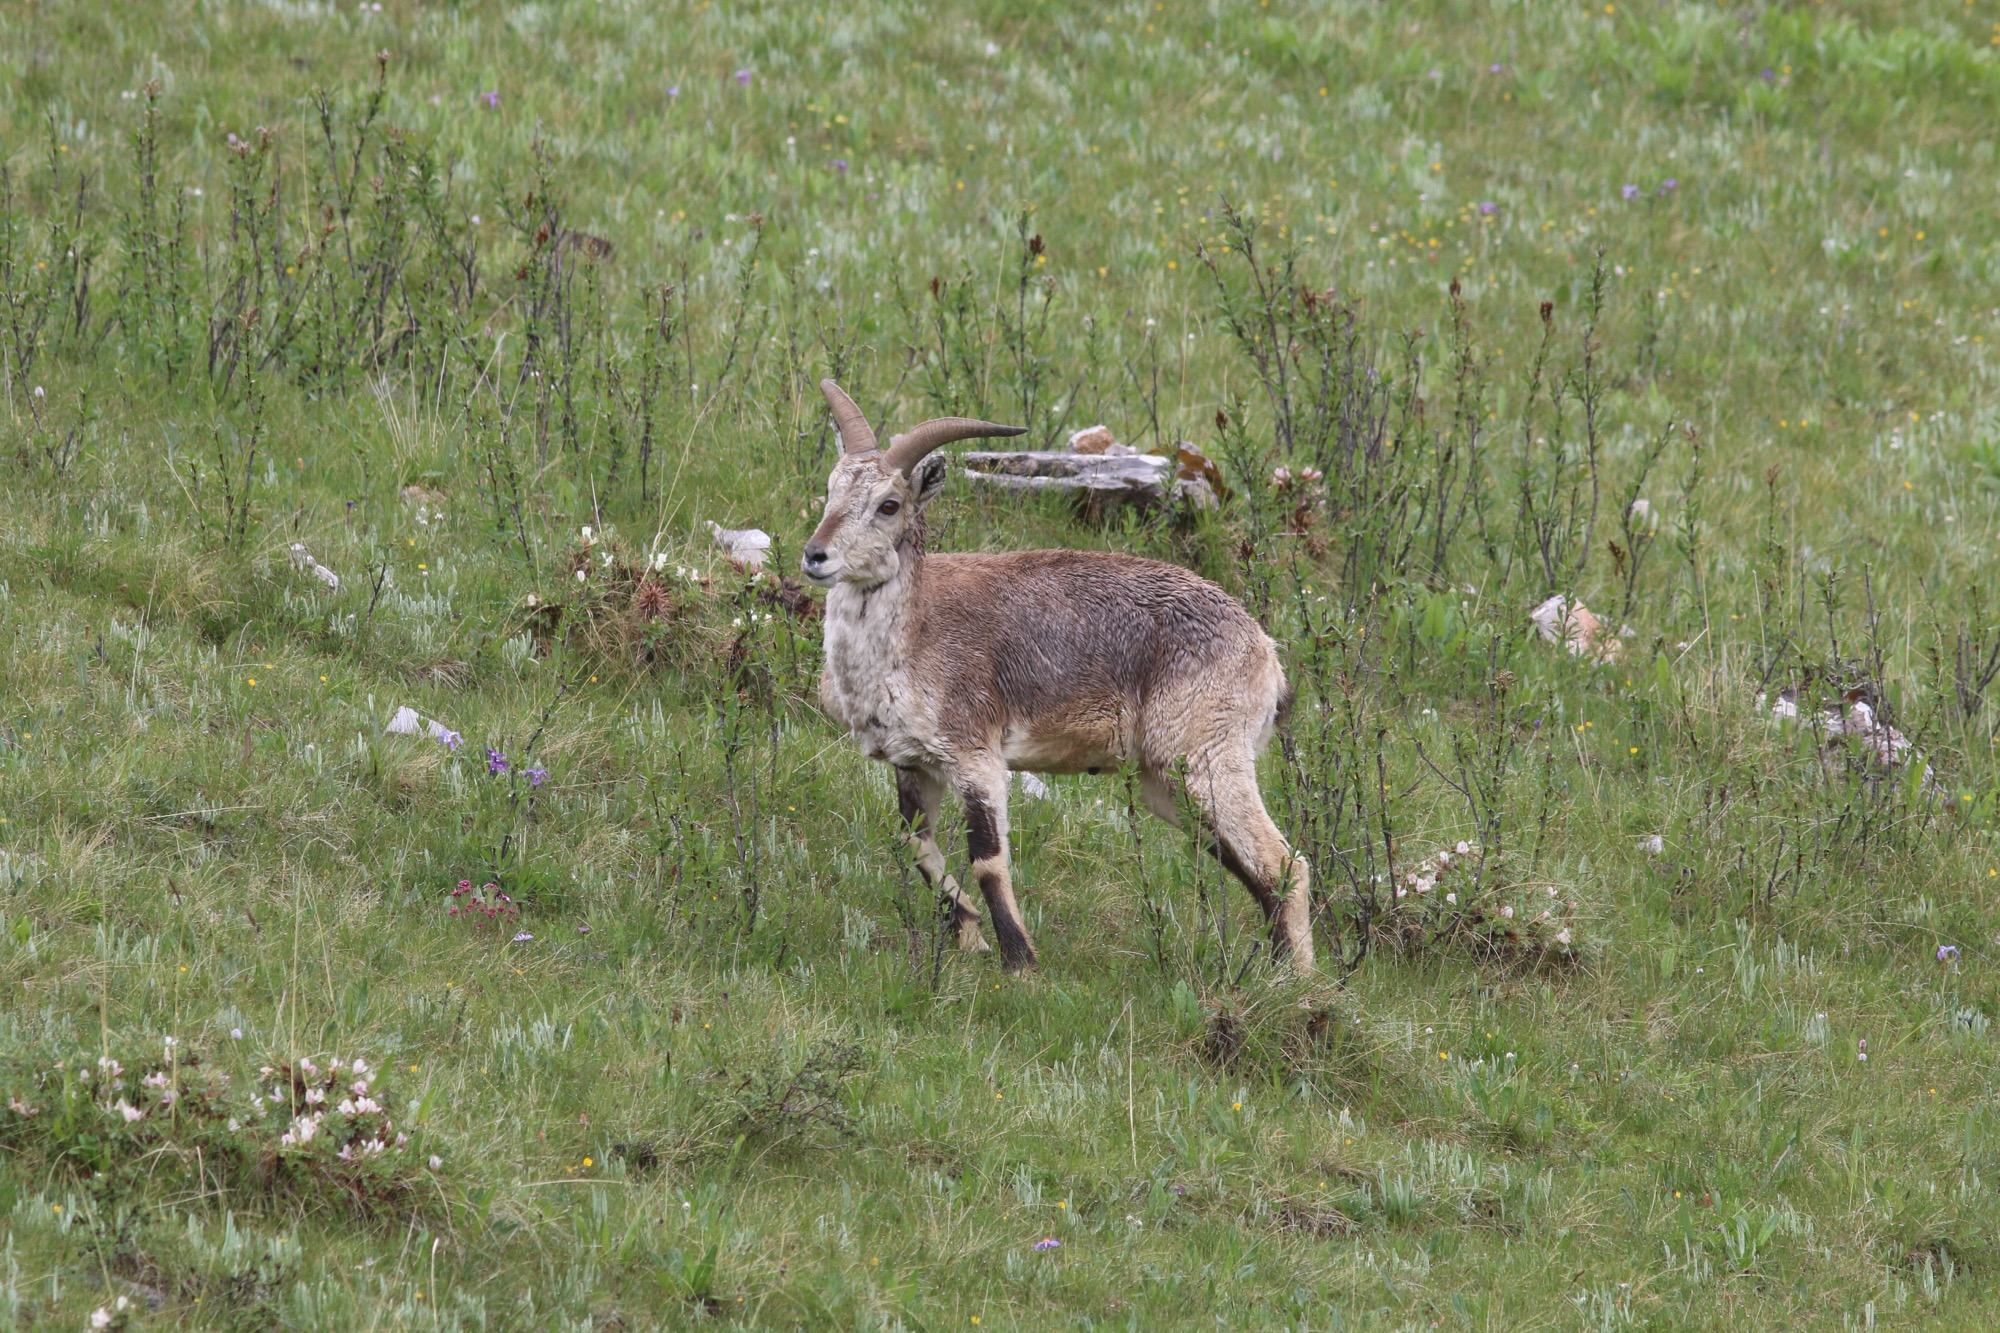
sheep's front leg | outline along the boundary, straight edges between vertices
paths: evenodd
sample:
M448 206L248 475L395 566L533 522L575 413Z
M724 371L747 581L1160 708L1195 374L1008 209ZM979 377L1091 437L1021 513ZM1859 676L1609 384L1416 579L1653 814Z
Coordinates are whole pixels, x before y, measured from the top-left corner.
M1036 953L1022 922L1012 890L1007 841L1007 769L996 761L959 772L956 784L966 812L971 869L983 896L995 931L1006 971L1017 971L1036 964Z
M910 830L910 839L916 851L918 866L933 894L942 894L951 904L950 924L960 950L983 952L991 950L980 931L980 916L947 868L935 839L943 790L942 780L918 768L897 768L897 787L901 817Z

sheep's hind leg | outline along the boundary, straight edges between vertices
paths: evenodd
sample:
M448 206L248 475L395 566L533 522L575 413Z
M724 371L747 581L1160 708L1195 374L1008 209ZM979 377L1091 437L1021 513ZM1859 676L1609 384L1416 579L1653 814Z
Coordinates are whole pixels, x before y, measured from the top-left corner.
M1012 891L1007 842L1007 769L997 762L960 772L956 785L965 808L972 872L982 892L994 929L1006 971L1017 971L1036 964L1036 951L1026 931Z
M1293 853L1269 816L1256 783L1254 760L1191 766L1186 780L1189 797L1206 817L1214 834L1208 849L1253 895L1269 921L1274 955L1288 960L1299 973L1314 971L1315 960L1310 918L1310 870L1304 858ZM1148 790L1148 804L1159 809Z
M945 861L935 839L944 784L934 776L919 769L897 768L897 786L900 812L916 854L918 867L933 894L942 894L951 904L948 925L960 950L986 952L991 948L980 931L980 916L953 876L947 873Z

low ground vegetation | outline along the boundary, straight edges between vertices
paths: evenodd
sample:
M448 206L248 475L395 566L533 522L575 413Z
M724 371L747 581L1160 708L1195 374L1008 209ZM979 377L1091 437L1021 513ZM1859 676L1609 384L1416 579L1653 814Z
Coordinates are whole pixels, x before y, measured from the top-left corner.
M0 1307L17 1327L870 1328L1990 1327L1999 1303L1993 1048L2000 608L1988 589L2000 456L1993 360L2000 32L1977 7L990 7L422 6L38 8L0 14L0 467L0 985ZM1145 818L1131 774L1056 780L1014 796L1014 875L1042 966L1018 978L950 948L897 830L893 789L815 710L819 601L791 576L836 446L816 384L833 375L882 423L952 412L1023 424L1046 447L1089 425L1182 462L1220 503L1106 511L950 484L931 522L937 548L1110 547L1180 562L1226 585L1274 633L1299 696L1262 775L1272 813L1314 865L1318 977L1271 968L1254 908L1183 830ZM770 558L720 549L709 524L770 533Z

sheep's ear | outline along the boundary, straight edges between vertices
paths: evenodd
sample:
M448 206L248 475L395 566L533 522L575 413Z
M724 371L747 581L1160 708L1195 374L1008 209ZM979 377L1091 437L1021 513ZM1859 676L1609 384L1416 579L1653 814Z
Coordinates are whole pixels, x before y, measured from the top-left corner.
M927 503L943 486L949 473L949 460L944 454L933 454L918 463L913 480L918 504Z

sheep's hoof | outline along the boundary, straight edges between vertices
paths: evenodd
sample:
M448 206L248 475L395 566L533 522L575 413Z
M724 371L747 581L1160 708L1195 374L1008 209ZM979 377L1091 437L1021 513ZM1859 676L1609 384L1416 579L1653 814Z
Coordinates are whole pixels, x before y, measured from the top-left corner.
M962 951L980 953L991 952L991 946L984 938L976 921L967 921L960 924L957 931L957 946Z

